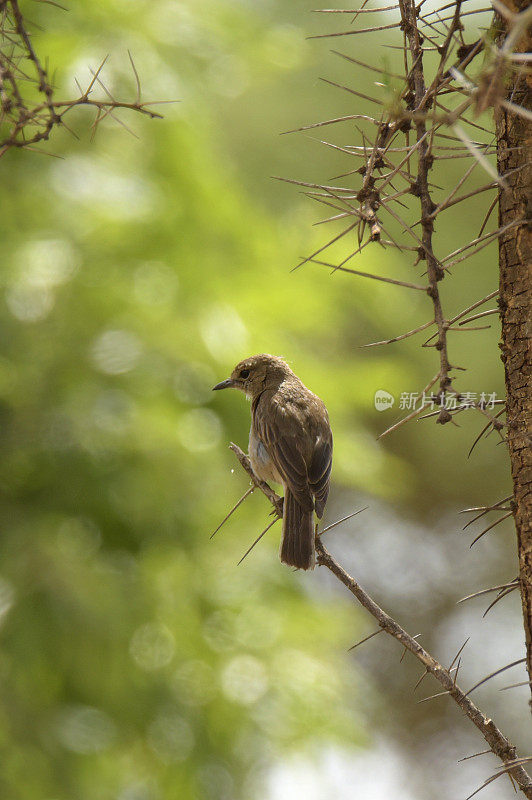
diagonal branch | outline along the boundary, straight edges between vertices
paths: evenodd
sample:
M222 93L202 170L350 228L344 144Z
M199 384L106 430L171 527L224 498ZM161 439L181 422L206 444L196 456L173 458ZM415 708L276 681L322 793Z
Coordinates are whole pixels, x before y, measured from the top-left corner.
M490 718L486 716L457 684L451 673L427 651L369 596L366 592L338 563L323 545L322 538L318 535L316 541L317 564L328 568L374 618L381 629L391 636L418 659L429 673L440 683L445 693L450 696L479 731L489 746L490 750L500 759L525 796L532 800L532 780L517 756L516 749ZM272 504L274 512L278 513L280 499L267 483L257 480L253 473L249 459L239 447L232 443L230 447L253 482L265 495Z

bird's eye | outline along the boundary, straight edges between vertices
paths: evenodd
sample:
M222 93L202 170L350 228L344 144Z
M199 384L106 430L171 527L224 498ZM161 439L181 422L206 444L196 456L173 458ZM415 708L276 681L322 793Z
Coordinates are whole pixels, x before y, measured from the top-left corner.
M240 377L243 379L247 379L249 377L250 371L249 369L243 369L240 373Z

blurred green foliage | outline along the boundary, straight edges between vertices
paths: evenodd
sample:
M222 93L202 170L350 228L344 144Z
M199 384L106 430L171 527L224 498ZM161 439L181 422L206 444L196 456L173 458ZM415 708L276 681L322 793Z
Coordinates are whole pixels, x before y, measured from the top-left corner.
M119 97L136 91L126 50L130 48L142 81L144 98L181 101L164 107L165 120L149 122L132 114L118 114L140 138L133 138L109 117L90 140L91 111L74 111L69 122L80 138L59 130L42 150L58 157L13 151L2 160L2 213L0 217L5 298L1 316L0 405L1 423L0 660L0 793L8 800L146 800L257 797L272 759L315 741L367 742L356 672L344 654L360 627L352 606L309 575L296 576L277 562L277 527L237 569L236 562L269 519L265 498L253 495L211 542L208 536L248 485L225 445L231 440L246 444L249 412L240 394L211 395L210 389L246 354L263 351L282 354L329 406L335 437L333 509L358 507L360 495L391 501L409 518L479 499L471 493L496 491L505 467L482 473L493 460L493 448L480 449L474 466L465 466L465 452L481 423L465 420L461 431L413 425L382 445L374 437L398 416L397 408L378 415L372 402L375 390L419 391L436 370L434 350L421 351L412 340L383 349L360 351L361 344L400 333L428 319L429 301L404 291L307 265L291 275L288 269L326 240L315 209L293 189L270 180L269 174L313 180L348 169L343 157L305 138L278 137L279 132L351 109L352 101L315 82L320 69L353 74L304 37L326 23L309 14L310 3L102 0L72 5L68 12L43 4L25 5L36 25L35 46L50 57L60 95L74 96L74 74L83 84L109 51L102 80ZM470 390L502 391L495 353L496 333L487 332L473 360L468 342L452 342L451 358L472 360ZM443 290L456 312L494 287L496 271L480 260ZM411 277L410 258L378 249L365 253L358 266L371 272ZM450 215L452 236L465 231L466 220ZM454 483L458 458L465 478Z

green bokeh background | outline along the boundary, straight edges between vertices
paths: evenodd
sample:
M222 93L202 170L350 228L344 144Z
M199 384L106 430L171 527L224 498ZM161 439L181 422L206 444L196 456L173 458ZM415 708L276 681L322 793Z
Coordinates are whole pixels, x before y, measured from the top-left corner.
M510 600L495 629L480 628L480 613L458 616L453 605L460 596L514 575L512 528L500 528L470 554L457 511L509 494L507 455L492 436L466 458L483 419L463 413L459 428L416 421L380 442L375 437L404 414L397 407L379 414L374 408L374 391L419 392L437 370L436 351L419 347L421 336L384 348L361 349L364 344L402 333L430 318L430 300L422 294L311 266L289 270L341 228L313 226L329 214L273 175L318 183L353 168L346 155L318 144L327 128L287 137L279 133L328 117L368 112L371 106L318 81L320 74L377 93L374 77L332 56L326 42L305 37L341 27L338 21L311 13L311 2L103 1L73 3L68 10L26 2L38 51L49 55L59 97L71 97L109 52L102 80L117 97L135 97L135 84L127 53L132 52L146 99L181 101L161 108L165 119L151 121L130 112L117 112L138 138L107 117L91 138L92 110L75 110L68 123L80 138L60 129L36 152L12 151L1 160L2 311L0 375L2 530L0 541L0 792L6 800L131 800L283 798L349 796L418 798L464 796L490 773L469 764L458 774L455 759L479 744L453 708L415 705L410 690L420 671L389 643L373 642L349 655L348 646L372 629L372 624L324 574L294 574L277 561L279 530L275 527L239 567L237 561L269 520L266 499L253 495L212 541L208 536L249 484L226 445L232 440L246 446L249 411L241 395L209 391L243 356L264 351L283 355L329 408L335 439L334 483L325 524L367 503L369 510L330 536L331 547L379 600L448 661L469 633L480 648L470 660L471 679L520 655L521 632L518 603ZM503 394L496 320L491 330L451 338L451 361L467 367L456 387ZM493 246L463 265L442 286L443 301L450 316L497 287L496 252ZM489 201L482 199L441 216L436 242L442 256L476 235ZM418 282L421 268L412 269L410 254L373 246L360 255L356 268ZM490 691L484 696L517 738L524 733L524 695L515 693L503 704ZM345 51L392 69L397 53L360 36L341 42ZM363 796L355 778L385 742L390 784L370 780ZM434 172L440 201L470 162L445 161ZM319 767L329 752L360 767L348 780ZM331 133L339 144L360 141L353 125ZM302 775L313 776L315 795L297 787ZM510 797L506 785L487 797ZM336 252L354 248L355 235Z

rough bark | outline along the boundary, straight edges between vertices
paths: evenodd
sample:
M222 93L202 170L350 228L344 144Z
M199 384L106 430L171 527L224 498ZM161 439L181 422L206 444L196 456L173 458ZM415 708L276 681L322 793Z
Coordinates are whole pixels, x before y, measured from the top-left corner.
M531 325L532 269L532 122L499 104L495 114L496 124L499 173L503 175L517 168L521 168L506 179L507 186L501 190L499 205L499 222L501 226L522 220L522 224L507 231L499 239L500 280L500 303L502 326L501 358L504 364L507 401L507 433L514 492L513 508L518 544L519 572L526 642L527 669L532 682L532 433ZM505 88L506 99L526 109L531 109L531 79L514 75ZM530 30L519 44L518 50L530 49ZM520 2L514 10L521 11L529 6L529 1Z

